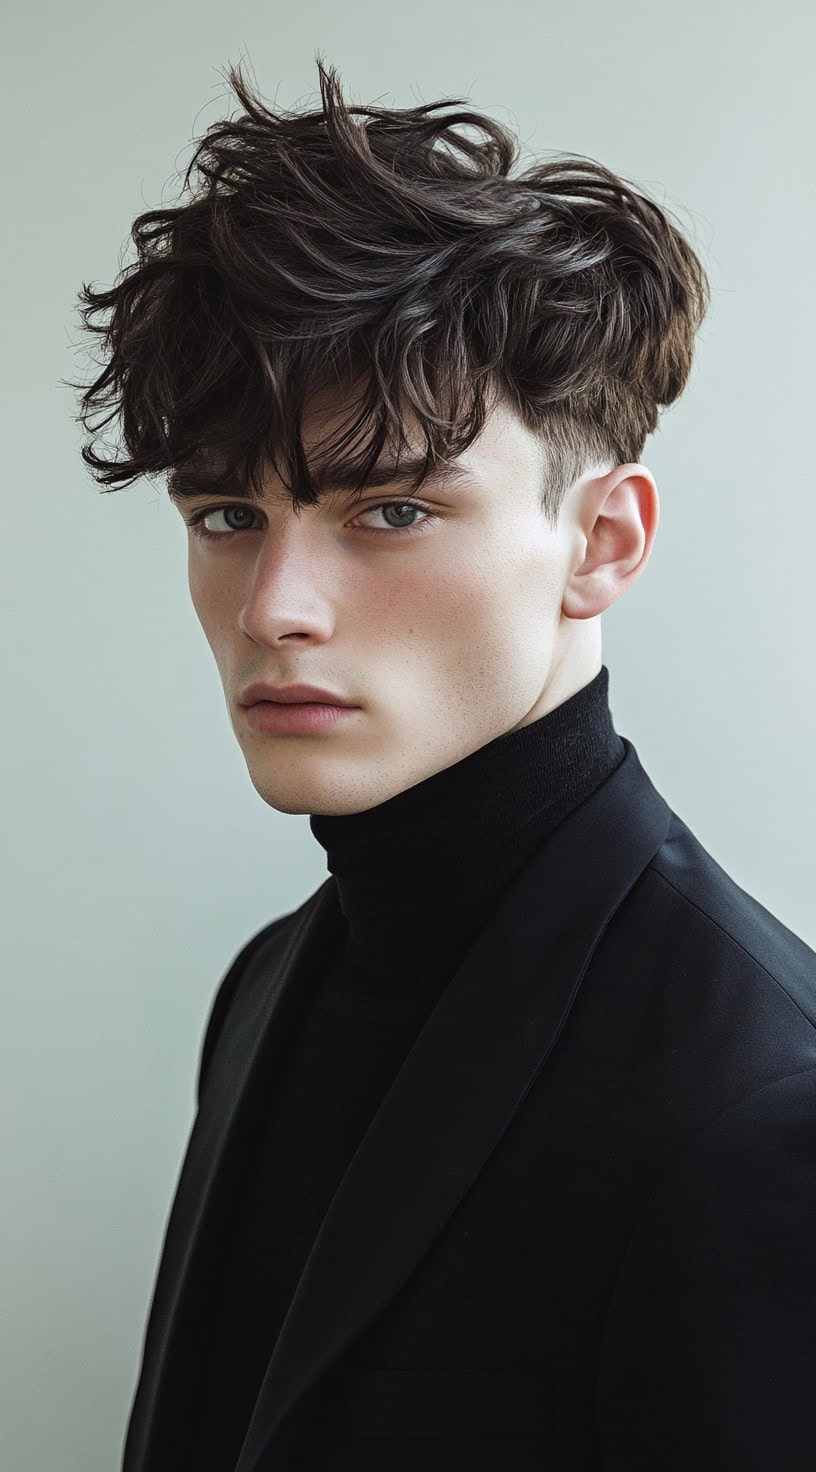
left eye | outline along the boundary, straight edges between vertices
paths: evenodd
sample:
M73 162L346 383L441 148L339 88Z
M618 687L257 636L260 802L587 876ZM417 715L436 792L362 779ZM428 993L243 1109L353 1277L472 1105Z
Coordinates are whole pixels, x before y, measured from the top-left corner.
M418 512L424 515L426 514L424 508L412 502L403 502L391 501L375 506L367 507L362 514L377 512L387 513L392 512L414 514ZM392 532L412 530L417 523L413 522L410 526L388 526L387 530ZM377 528L368 528L373 531Z

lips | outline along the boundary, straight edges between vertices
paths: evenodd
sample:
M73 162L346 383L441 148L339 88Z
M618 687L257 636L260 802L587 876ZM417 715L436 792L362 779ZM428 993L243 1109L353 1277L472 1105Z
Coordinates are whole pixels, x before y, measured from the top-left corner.
M284 737L291 736L318 737L334 731L338 726L351 721L360 713L359 708L341 706L333 703L309 701L296 701L288 702L263 700L254 702L245 712L246 723L259 733Z
M313 703L353 708L354 704L341 695L323 688L302 684L279 686L259 682L249 686L240 697L240 704L246 707L262 701L278 704L292 704Z

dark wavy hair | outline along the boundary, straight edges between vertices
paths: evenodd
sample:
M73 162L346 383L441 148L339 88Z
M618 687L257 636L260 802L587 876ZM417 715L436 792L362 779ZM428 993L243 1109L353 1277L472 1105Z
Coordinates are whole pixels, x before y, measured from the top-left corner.
M542 508L555 523L567 488L589 468L638 461L661 408L679 398L690 373L696 332L709 306L710 286L697 255L665 211L597 161L567 154L510 177L519 149L513 134L457 97L404 110L346 105L335 72L317 59L323 108L302 114L268 109L234 66L227 76L245 112L211 126L196 146L182 183L188 202L139 214L130 231L138 256L109 291L82 285L80 315L87 330L102 336L108 361L83 393L77 421L92 435L120 415L126 459L105 458L86 443L81 456L104 486L219 463L221 489L259 500L265 463L273 465L298 507L317 504L337 469L359 496L385 445L400 456L408 410L425 438L424 463L412 485L472 444L499 396L542 441ZM358 415L332 447L315 480L300 431L305 407L316 391L346 395L362 383ZM482 130L484 141L456 132L459 124ZM467 107L441 118L440 107Z

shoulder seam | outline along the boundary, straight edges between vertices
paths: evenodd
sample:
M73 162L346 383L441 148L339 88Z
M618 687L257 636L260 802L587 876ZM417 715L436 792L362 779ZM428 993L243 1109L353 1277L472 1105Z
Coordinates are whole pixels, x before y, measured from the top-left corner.
M816 1032L816 1025L788 990L780 979L767 969L762 961L749 950L731 931L726 929L720 922L668 878L652 859L648 866L661 880L732 942L776 985L796 1008L812 1029Z

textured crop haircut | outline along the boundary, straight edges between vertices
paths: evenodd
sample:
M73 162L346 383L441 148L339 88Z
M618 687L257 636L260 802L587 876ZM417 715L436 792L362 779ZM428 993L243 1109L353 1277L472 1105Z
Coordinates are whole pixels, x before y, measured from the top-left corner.
M183 473L218 469L217 489L252 500L261 499L265 463L275 467L295 507L318 504L336 477L359 498L385 446L391 458L403 454L406 409L414 416L425 444L411 489L474 442L498 397L506 400L542 444L541 509L555 525L566 490L588 469L638 461L661 408L679 398L690 373L696 332L709 306L710 287L699 258L665 211L598 162L568 154L509 177L519 153L516 138L492 118L470 110L435 117L440 108L463 104L461 97L402 110L346 105L334 70L318 59L322 109L301 113L269 110L233 66L227 76L245 112L211 126L198 142L182 183L188 202L138 215L130 232L139 257L108 291L82 286L80 315L87 330L103 335L107 366L83 393L77 421L93 434L120 415L127 459L107 459L85 444L81 456L103 486L168 471L168 484L183 484ZM348 398L360 412L321 462L317 480L307 462L300 424L311 395L324 389ZM484 141L454 131L460 123L483 131Z

